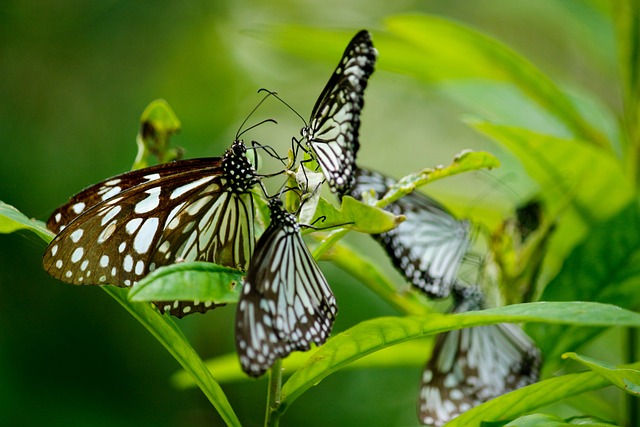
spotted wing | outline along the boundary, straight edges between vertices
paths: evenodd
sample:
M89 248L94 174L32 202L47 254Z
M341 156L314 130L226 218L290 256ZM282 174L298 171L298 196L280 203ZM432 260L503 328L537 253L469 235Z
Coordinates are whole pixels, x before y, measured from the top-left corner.
M441 204L421 193L414 192L389 205L386 209L397 215L403 214L408 218L396 228L388 232L373 236L384 248L396 268L415 286L433 298L442 298L448 296L456 279L459 268L467 251L470 241L470 225L468 221L459 221ZM389 187L395 184L394 180L379 173L360 168L356 171L356 180L350 194L361 200L363 192L374 191L380 198L386 193Z
M238 268L246 267L253 251L255 237L253 231L254 206L251 193L235 193L227 190L219 158L192 170L183 169L178 161L179 172L166 174L157 179L147 180L139 185L127 186L112 197L98 203L82 213L65 227L50 244L44 256L43 263L49 274L67 283L82 284L130 286L158 267L181 261L207 261ZM213 305L182 302L168 304L161 301L159 308L180 316L192 311L205 311ZM105 183L93 187L105 188Z
M378 52L373 46L370 33L363 30L354 37L347 47L341 60L317 101L312 111L309 125L303 129L303 133L319 164L322 169L332 191L344 194L352 185L356 154L359 148L358 138L360 122L360 114L364 104L364 93L369 77L373 73Z
M257 243L256 250L246 277L236 316L236 347L243 370L251 376L261 376L279 358L284 358L293 351L307 351L313 341L317 345L323 344L330 333L337 311L335 299L327 282L301 237L297 225L284 223L277 219L272 211L272 222Z
M168 176L195 170L207 169L221 160L218 158L201 158L184 160L161 164L121 174L108 179L87 188L75 195L66 203L58 208L52 213L47 222L47 227L55 233L59 233L63 228L81 214L97 204L115 196L121 192L144 183L164 178Z
M506 393L533 383L538 380L541 358L539 349L518 325L510 324L497 324L450 331L438 336L431 357L423 373L418 409L421 423L430 426L442 426L455 417L480 404ZM480 309L478 303L467 299L458 300L457 312Z

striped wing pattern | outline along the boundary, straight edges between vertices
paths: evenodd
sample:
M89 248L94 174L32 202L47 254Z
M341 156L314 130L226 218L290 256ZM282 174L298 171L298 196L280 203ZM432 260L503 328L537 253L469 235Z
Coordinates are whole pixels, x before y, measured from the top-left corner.
M395 266L412 284L432 298L442 298L448 296L455 282L460 265L468 249L470 240L470 225L468 221L459 221L443 206L436 201L421 193L414 192L389 205L386 209L397 215L405 215L407 220L391 231L373 236L384 248ZM350 195L361 200L363 192L372 191L381 198L396 181L377 172L359 168L356 173L356 180Z
M533 383L538 380L541 358L539 349L517 324L497 324L450 331L438 336L432 355L423 373L418 408L420 421L425 425L439 427L444 425L457 416L482 403L509 392ZM476 310L482 308L482 301L464 299L458 301L456 312Z
M369 77L373 73L378 53L373 46L370 33L364 30L355 35L347 47L338 65L313 108L309 124L302 129L302 133L321 168L330 187L333 192L346 193L352 184L355 167L355 158L360 145L358 140L361 111L364 105L364 93Z
M220 158L208 158L180 161L152 167L116 176L86 189L53 213L48 223L53 230L61 230L48 247L43 259L44 268L54 277L65 282L75 284L130 286L158 267L182 261L207 261L235 268L246 269L254 249L254 205L251 187L257 183L255 172L244 155L246 149L239 140ZM204 312L216 305L209 302L156 302L160 310L180 317L195 311Z
M300 235L300 228L293 215L285 211L279 199L272 199L269 204L271 215L271 223L259 240L246 277L236 316L236 348L243 370L251 376L260 376L279 358L284 358L293 351L307 351L313 342L318 345L324 343L330 334L337 311L336 301L327 282Z

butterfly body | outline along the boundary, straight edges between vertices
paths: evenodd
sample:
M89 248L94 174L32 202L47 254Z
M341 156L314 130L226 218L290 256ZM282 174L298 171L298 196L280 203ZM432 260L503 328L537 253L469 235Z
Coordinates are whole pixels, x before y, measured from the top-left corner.
M241 141L236 141L225 153L223 157L182 160L150 167L116 176L88 188L71 198L69 202L56 210L49 219L48 227L58 233L45 252L43 264L48 273L62 281L75 284L130 286L158 267L182 261L206 261L244 270L248 265L255 243L253 219L255 215L253 196L250 190L259 182L255 171L246 157L246 148ZM170 304L160 303L161 310L180 316L189 313L193 309L206 312L213 304L192 304L179 302Z
M285 211L280 200L274 199L269 202L271 223L259 240L245 279L236 317L236 347L244 371L253 376L260 376L279 358L283 358L293 351L307 351L313 343L319 345L325 342L331 330L337 311L337 306L331 289L300 235L300 226L293 215Z
M404 215L408 218L396 228L388 232L373 236L385 249L393 264L413 285L433 298L443 298L449 295L452 287L455 283L459 267L469 246L470 225L468 221L459 221L441 204L421 193L414 192L385 207L395 215ZM355 175L356 179L350 194L361 201L363 192L373 191L378 197L382 197L396 181L377 172L358 168Z
M301 133L323 171L332 192L345 193L353 183L353 175L355 168L355 158L360 145L358 140L361 111L364 105L364 93L369 77L373 73L378 53L373 46L370 34L364 30L355 35L347 47L336 69L313 107L309 124L302 129Z

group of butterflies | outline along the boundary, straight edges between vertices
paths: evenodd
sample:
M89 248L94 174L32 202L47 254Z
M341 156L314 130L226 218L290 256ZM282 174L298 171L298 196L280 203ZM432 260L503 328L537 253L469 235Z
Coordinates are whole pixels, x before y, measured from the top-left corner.
M337 313L336 300L324 276L301 237L296 216L285 209L280 194L269 198L270 224L256 242L254 219L256 211L254 187L259 186L265 191L259 175L247 157L247 146L237 138L222 157L179 160L118 175L83 190L54 212L46 224L56 235L47 249L42 263L49 274L67 283L130 287L158 267L182 261L206 261L246 271L236 316L236 348L243 371L252 376L260 376L277 360L294 351L308 351L312 342L319 346L327 340ZM419 401L419 419L426 425L440 426L473 406L537 380L541 354L519 326L502 324L452 331L439 336L423 375ZM293 140L317 162L332 192L341 197L349 195L361 200L366 192L382 197L396 181L379 173L357 167L355 159L359 146L358 136L365 89L378 57L369 32L363 30L354 36L312 110L310 121L301 131L303 141ZM456 276L470 245L470 222L457 220L444 206L416 191L385 208L408 219L390 232L372 236L383 246L395 266L409 282L433 299L453 296L455 312L484 309L484 297L477 287L461 285ZM217 305L206 301L158 301L153 304L162 312L181 317L192 312L205 312Z

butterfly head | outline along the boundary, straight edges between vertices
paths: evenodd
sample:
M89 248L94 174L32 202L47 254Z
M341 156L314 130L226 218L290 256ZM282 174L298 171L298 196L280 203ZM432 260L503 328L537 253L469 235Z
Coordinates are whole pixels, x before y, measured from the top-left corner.
M271 223L277 226L290 227L295 231L299 231L300 227L296 220L295 216L285 210L283 203L278 197L270 198L268 205L270 211Z
M225 177L228 181L228 190L235 193L241 193L248 192L253 186L257 184L258 180L255 169L249 160L246 155L247 149L243 141L237 139L225 153L222 159L222 165Z

